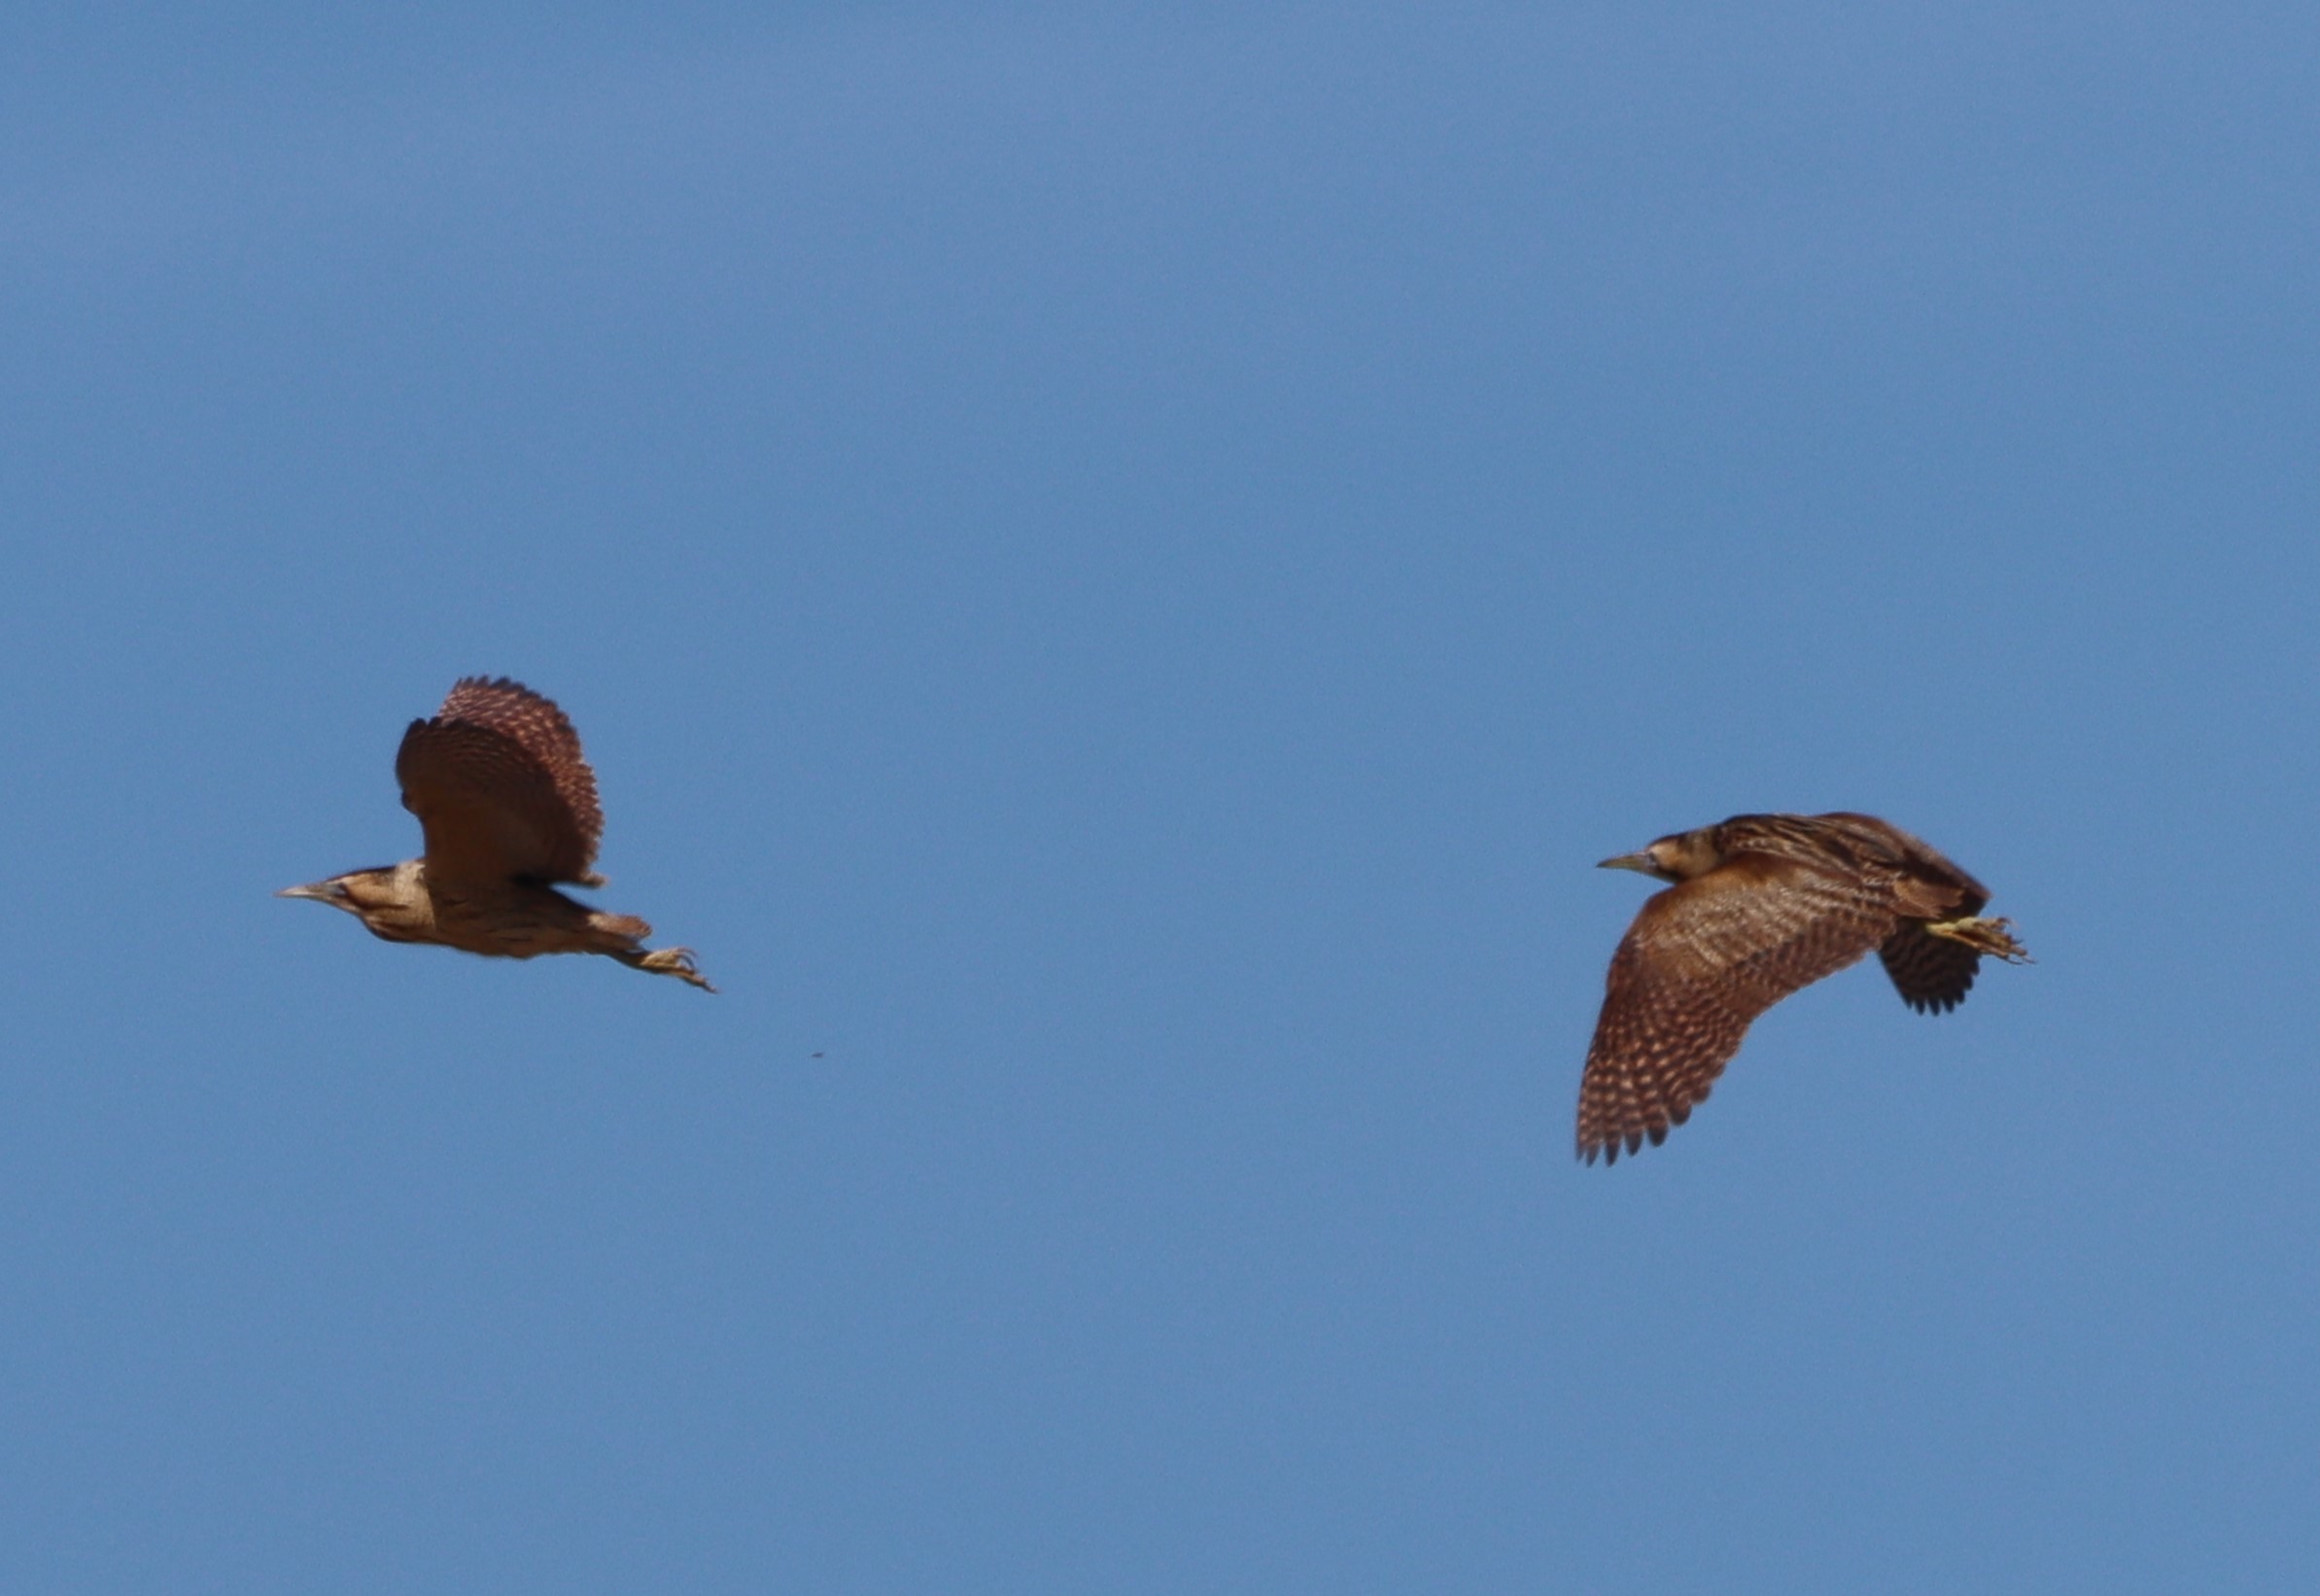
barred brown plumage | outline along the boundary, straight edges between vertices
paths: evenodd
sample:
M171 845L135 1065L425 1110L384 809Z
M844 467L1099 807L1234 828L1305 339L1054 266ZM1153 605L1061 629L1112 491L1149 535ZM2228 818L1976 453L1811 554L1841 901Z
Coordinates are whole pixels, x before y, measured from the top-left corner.
M1915 837L1870 815L1837 813L1819 815L1750 815L1657 840L1641 852L1604 860L1603 867L1634 869L1676 885L1647 900L1611 959L1604 1004L1581 1081L1576 1152L1589 1162L1658 1143L1704 1099L1755 1018L1782 998L1860 959L1874 947L1903 999L1921 1012L1947 1012L1965 997L1984 953L2017 963L2028 960L2004 919L1978 919L1990 893L1972 877Z
M436 716L409 724L395 765L404 804L422 822L424 854L396 866L359 871L285 890L278 895L325 902L355 915L381 939L447 946L481 954L524 958L545 954L594 953L711 990L686 949L644 950L640 944L652 928L641 919L593 910L554 890L551 884L605 885L591 870L604 822L594 779L570 721L553 702L507 678L466 677L457 682Z

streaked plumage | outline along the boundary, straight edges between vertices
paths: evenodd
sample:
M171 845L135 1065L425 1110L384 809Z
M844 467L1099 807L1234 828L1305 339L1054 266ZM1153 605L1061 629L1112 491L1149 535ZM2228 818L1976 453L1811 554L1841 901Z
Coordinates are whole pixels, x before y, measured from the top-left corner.
M551 884L605 885L591 870L604 821L593 776L569 719L553 702L507 678L467 677L457 682L436 716L409 724L395 765L404 806L421 819L424 856L393 867L353 872L281 893L325 902L354 914L384 940L443 945L486 955L523 957L558 953L595 953L712 990L695 969L689 949L643 950L651 926L641 919L593 910L554 890Z
M1754 1019L1780 999L1860 959L1874 948L1903 999L1922 1012L1947 1012L1965 997L1985 953L2015 962L2027 959L2002 920L1977 919L1990 894L1978 882L1924 843L1873 816L1841 813L1818 815L1756 815L1660 839L1639 853L1603 861L1607 867L1632 868L1676 884L1647 900L1614 954L1582 1082L1576 1150L1589 1162L1658 1143L1705 1098Z

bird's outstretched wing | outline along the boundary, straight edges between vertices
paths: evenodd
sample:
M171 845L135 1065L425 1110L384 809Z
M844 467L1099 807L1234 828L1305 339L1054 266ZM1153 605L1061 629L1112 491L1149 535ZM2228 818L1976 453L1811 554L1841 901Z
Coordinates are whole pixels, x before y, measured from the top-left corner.
M1889 884L1853 880L1792 859L1747 854L1648 899L1612 958L1605 1001L1583 1074L1577 1121L1577 1153L1586 1160L1636 1152L1646 1138L1656 1144L1707 1095L1755 1018L1787 994L1857 961L1896 932Z
M396 767L404 804L422 822L429 874L437 882L529 880L601 885L590 870L604 824L593 777L570 721L553 702L507 678L467 677L455 684L435 718L411 722L398 751Z

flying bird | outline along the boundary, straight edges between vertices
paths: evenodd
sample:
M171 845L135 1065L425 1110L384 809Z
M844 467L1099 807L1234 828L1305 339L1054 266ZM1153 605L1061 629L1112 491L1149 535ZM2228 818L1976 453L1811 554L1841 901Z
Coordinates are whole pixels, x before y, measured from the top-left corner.
M1647 899L1611 959L1604 1003L1582 1078L1576 1127L1577 1153L1588 1162L1657 1144L1706 1097L1752 1021L1780 999L1860 959L1874 948L1905 1002L1921 1012L1947 1012L1965 997L1985 954L2012 962L2029 961L2005 919L1978 919L1991 894L1980 883L1924 843L1869 815L1836 813L1818 815L1748 815L1655 841L1642 851L1602 861L1602 867L1636 870L1675 885Z
M605 880L591 871L604 822L593 776L570 720L552 701L508 678L465 677L456 683L435 716L409 724L395 762L404 806L421 820L425 853L393 866L360 870L282 890L278 896L317 900L356 915L373 934L387 941L447 946L479 954L524 958L545 954L599 953L637 969L673 976L710 991L687 948L643 949L652 927L640 918L595 910L553 889L556 883L600 887Z

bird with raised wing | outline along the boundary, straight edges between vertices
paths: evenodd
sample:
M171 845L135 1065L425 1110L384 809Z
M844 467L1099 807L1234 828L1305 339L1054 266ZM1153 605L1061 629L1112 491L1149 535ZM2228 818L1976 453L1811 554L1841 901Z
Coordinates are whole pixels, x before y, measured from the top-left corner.
M555 703L507 678L466 677L456 683L436 715L408 726L395 764L404 806L420 818L425 844L422 857L284 889L279 896L316 900L349 912L384 941L440 945L485 955L526 958L546 954L594 953L712 991L686 948L643 949L652 927L640 918L595 910L553 889L556 883L601 887L605 881L591 871L604 823L593 775L571 724Z
M2013 963L2029 960L2005 919L1978 918L1991 895L1979 882L1920 840L1871 815L1836 812L1820 815L1749 815L1657 840L1642 851L1601 861L1604 868L1633 869L1674 885L1647 900L1612 956L1605 999L1583 1073L1577 1118L1577 1153L1589 1162L1658 1143L1706 1097L1754 1019L1779 1000L1859 960L1874 948L1904 1001L1921 1012L1947 1012L1965 997L1985 954Z

